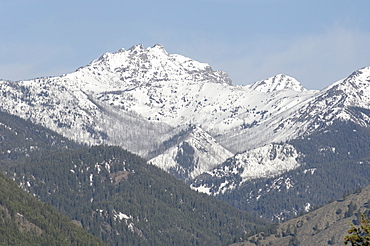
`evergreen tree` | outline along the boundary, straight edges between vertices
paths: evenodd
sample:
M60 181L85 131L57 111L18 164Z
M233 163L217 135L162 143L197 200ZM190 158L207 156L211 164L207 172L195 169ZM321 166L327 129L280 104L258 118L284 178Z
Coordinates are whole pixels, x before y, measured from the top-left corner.
M369 246L370 244L370 221L366 218L364 214L362 214L362 219L360 227L355 227L352 223L351 227L352 226L348 231L349 235L347 235L344 239L344 244L348 246L348 244L353 246L358 245Z

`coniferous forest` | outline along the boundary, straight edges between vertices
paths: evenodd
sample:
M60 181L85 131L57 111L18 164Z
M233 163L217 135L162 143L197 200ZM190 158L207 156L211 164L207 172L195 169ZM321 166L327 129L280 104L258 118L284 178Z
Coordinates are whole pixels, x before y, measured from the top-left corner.
M84 229L72 222L70 218L60 213L48 203L42 203L35 197L23 190L11 179L0 173L0 237L0 245L87 245L105 245L100 239L86 232Z
M139 157L117 147L99 146L73 151L66 151L54 153L41 157L35 157L7 169L7 173L15 173L14 179L24 188L44 201L49 203L78 223L84 228L110 245L221 245L238 240L263 228L267 223L231 206L217 200L213 197L193 191L185 184Z

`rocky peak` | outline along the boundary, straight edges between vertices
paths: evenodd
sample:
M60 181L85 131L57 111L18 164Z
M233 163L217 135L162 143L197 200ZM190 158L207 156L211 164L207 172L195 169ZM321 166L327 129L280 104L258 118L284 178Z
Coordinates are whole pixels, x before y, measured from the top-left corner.
M140 44L135 45L130 48L129 51L132 51L130 52L137 50L143 50L144 49L143 44L140 43Z
M343 80L338 81L338 82L333 84L332 87L352 89L358 90L363 89L369 88L370 86L370 67L365 67L363 68L358 70L349 75L348 77Z
M100 82L115 80L115 88L132 84L136 86L145 85L161 81L163 82L168 81L183 83L189 82L192 83L206 82L223 83L231 84L231 80L225 72L218 71L214 71L208 64L199 62L185 56L174 54L168 54L164 47L158 44L148 48L144 48L142 44L138 44L127 50L123 49L113 53L106 53L99 58L93 61L88 65L78 70L83 75L73 74L78 76L91 77Z
M341 106L358 106L368 108L368 103L370 100L370 67L366 67L356 71L351 74L346 78L338 81L325 89L324 89L322 93L323 97L332 98L336 96L340 96L343 98Z
M260 81L256 82L250 86L251 89L263 92L270 92L284 90L302 91L306 91L306 89L294 78L286 75L280 74L277 75Z

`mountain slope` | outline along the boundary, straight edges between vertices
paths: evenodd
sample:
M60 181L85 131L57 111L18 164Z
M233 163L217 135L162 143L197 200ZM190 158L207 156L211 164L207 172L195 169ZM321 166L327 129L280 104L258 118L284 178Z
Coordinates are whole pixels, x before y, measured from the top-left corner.
M60 211L77 221L92 234L101 238L110 245L120 244L127 245L222 245L228 242L242 237L268 224L264 221L253 217L248 214L223 203L212 197L192 191L187 185L156 167L148 164L141 158L117 147L108 147L100 146L87 149L52 154L28 160L22 164L7 168L7 173L18 182L26 190L54 206Z
M59 151L70 149L77 149L83 147L70 140L46 128L31 123L13 115L0 111L0 160L5 161L13 161L26 159L26 157L38 155L42 152Z
M286 141L308 135L317 131L322 130L331 125L336 119L345 122L350 121L363 126L369 126L369 121L366 113L362 113L355 115L351 113L351 108L356 107L364 108L364 112L370 108L370 100L369 96L370 82L370 68L366 67L355 72L344 79L337 82L321 91L312 93L307 97L303 97L304 93L295 98L296 102L295 104L288 100L289 103L283 108L279 108L279 111L274 113L270 118L263 121L258 122L251 127L245 129L237 133L228 133L216 139L223 145L232 148L237 148L237 146L246 146L248 142L252 143L251 148L262 146L266 143ZM272 92L267 95L274 95ZM238 151L243 150L239 148Z
M193 189L213 195L219 195L237 188L243 186L243 183L260 178L267 178L274 177L294 169L298 168L301 164L299 160L300 156L292 145L286 144L272 144L237 154L221 165L209 171L205 172L198 176L192 181L191 186Z
M100 239L96 238L89 234L80 227L76 225L67 217L59 213L49 205L41 202L30 194L20 189L13 180L0 173L0 209L1 213L0 220L0 245L91 245L104 245Z

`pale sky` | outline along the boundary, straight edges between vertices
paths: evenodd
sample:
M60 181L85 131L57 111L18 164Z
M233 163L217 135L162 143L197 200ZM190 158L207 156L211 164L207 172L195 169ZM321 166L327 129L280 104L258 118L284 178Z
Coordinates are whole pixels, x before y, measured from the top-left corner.
M45 0L0 0L0 79L17 80L29 79L37 77L56 76L75 71L78 67L86 65L106 52L113 52L122 48L127 49L136 44L142 43L146 47L150 47L158 43L163 45L168 52L179 54L210 64L213 69L227 72L235 84L249 84L281 73L294 77L309 89L321 89L363 67L370 66L370 0L323 0L319 1L289 0L139 0L132 1L102 0L65 0L61 1Z

